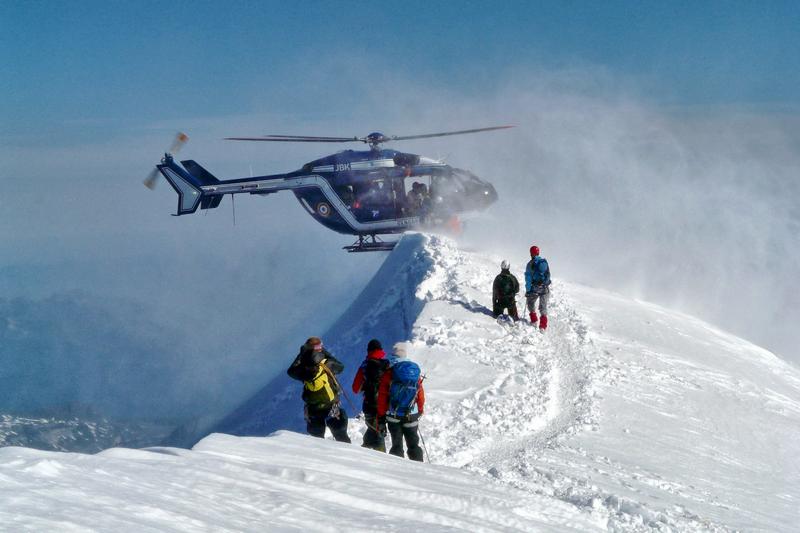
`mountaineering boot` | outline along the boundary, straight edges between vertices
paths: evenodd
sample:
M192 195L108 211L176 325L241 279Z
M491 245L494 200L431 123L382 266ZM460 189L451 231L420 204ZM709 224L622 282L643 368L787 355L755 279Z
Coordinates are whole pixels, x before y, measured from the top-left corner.
M544 331L547 327L548 321L548 317L544 314L541 318L539 326L539 330Z
M536 324L538 320L537 314L535 312L531 312L530 315L531 324Z

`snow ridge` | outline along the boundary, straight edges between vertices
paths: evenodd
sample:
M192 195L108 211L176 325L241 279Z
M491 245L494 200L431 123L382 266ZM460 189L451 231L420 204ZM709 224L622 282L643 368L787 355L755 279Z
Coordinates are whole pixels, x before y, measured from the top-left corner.
M419 286L418 295L428 301L460 306L469 311L472 315L459 312L447 319L448 312L439 310L440 316L421 321L413 331L412 341L421 348L441 347L448 350L448 357L489 367L494 378L491 383L456 402L446 402L435 414L443 423L433 425L432 434L445 450L457 449L474 440L474 426L483 425L485 433L481 437L489 456L506 456L518 449L544 445L564 434L568 434L593 424L591 396L586 392L591 379L585 328L578 315L561 296L554 296L552 315L559 318L545 336L527 323L499 324L485 320L474 321L490 314L490 309L478 302L485 301L498 268L470 257L451 242L433 236L428 245L434 264L430 276ZM469 458L454 454L445 454L458 467ZM459 424L444 424L448 420L458 420ZM557 283L553 289L557 295Z

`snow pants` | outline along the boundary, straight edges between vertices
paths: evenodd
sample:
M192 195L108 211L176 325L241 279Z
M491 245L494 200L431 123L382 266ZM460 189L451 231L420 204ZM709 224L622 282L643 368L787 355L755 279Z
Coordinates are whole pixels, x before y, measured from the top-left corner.
M540 316L547 316L547 309L549 298L549 290L543 294L538 294L535 292L526 293L527 308L530 313L535 313L537 310L537 299L538 301L538 310Z
M515 321L519 320L516 303L517 302L513 299L509 300L501 300L493 302L493 316L496 318L503 314L504 310L508 308L508 313L511 318Z
M386 429L386 422L384 417L379 417L376 415L371 415L365 414L365 420L367 427L367 429L363 437L362 447L368 448L383 452L386 451L385 441Z
M329 428L335 440L349 443L351 442L347 432L348 420L346 411L337 405L331 406L327 406L321 409L306 405L306 413L307 430L308 434L320 438L324 438L326 425Z
M418 431L418 423L419 415L415 414L398 419L387 416L386 420L391 437L392 445L389 453L399 457L404 457L403 442L405 438L405 443L408 449L408 458L412 460L422 462L423 460L423 451L419 444L420 439Z

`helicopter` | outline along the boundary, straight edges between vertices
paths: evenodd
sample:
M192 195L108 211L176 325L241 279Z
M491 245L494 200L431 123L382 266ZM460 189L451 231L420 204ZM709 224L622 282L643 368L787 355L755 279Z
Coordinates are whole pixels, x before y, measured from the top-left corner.
M302 206L314 219L333 231L356 236L357 242L342 248L350 252L388 251L394 248L396 241L383 241L380 236L400 233L414 229L432 229L460 225L458 216L462 213L485 209L496 201L498 196L494 187L468 170L456 168L434 158L382 148L382 144L387 142L466 134L513 128L507 125L447 132L405 136L387 136L377 131L363 137L329 137L286 135L268 135L257 137L230 137L225 140L246 141L336 143L361 142L369 145L369 150L345 150L307 163L299 170L287 173L235 179L219 180L194 160L186 160L176 163L173 156L189 138L180 132L170 149L144 182L148 188L154 188L159 174L164 176L178 195L177 216L195 213L198 208L202 210L217 208L226 194L267 195L290 189Z

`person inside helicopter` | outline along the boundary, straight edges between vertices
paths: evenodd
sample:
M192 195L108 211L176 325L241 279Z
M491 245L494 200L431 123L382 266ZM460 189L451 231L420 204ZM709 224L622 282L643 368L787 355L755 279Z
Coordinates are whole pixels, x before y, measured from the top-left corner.
M363 185L359 185L356 190L356 199L353 205L354 211L358 219L363 221L370 220L378 220L395 217L395 210L394 193L385 179L378 179L369 182Z
M425 185L419 182L415 181L412 186L406 197L406 207L408 215L417 215L421 209L424 200L423 189Z

